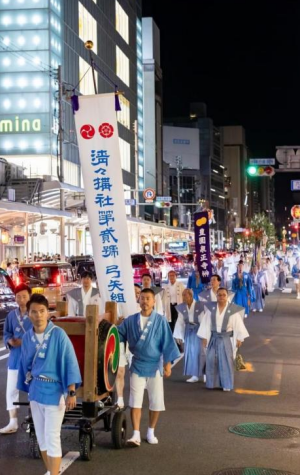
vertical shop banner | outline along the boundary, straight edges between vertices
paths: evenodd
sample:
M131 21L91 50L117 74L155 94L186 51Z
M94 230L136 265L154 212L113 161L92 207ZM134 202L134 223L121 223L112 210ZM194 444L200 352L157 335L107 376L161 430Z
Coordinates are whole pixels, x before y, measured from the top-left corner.
M205 284L209 282L211 277L212 271L210 249L209 217L207 211L202 212L196 213L194 215L195 245L196 255L196 260L198 268L200 274L201 282Z
M119 145L118 130L114 94L103 94L91 96L79 96L79 108L75 115L75 120L86 200L86 204L93 250L93 254L99 289L101 296L102 302L111 301L117 302L120 314L125 317L136 312L136 306L129 240L128 236Z

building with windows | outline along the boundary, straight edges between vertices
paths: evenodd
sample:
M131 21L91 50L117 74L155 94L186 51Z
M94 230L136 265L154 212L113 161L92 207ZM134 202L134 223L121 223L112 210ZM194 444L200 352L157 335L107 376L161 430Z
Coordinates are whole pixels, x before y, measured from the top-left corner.
M222 135L220 129L214 125L213 120L207 116L206 105L202 103L192 103L190 106L190 114L189 118L173 118L165 121L165 125L186 128L198 129L199 137L200 163L200 188L197 192L197 197L207 203L214 213L214 217L215 223L212 227L213 233L212 242L212 246L220 248L223 247L223 243L225 224L225 207L224 174L223 149Z
M250 198L247 188L247 175L246 170L248 158L248 149L246 144L245 129L241 126L225 126L221 128L223 137L225 176L226 206L226 235L227 239L231 239L230 244L232 244L232 240L234 233L234 228L242 228L247 227L248 219L250 211L249 207L258 197L254 192Z
M120 98L122 110L118 112L120 147L124 186L126 197L133 198L132 190L144 189L142 35L141 0L0 0L0 154L10 165L2 176L5 176L0 198L8 194L8 185L15 189L16 200L39 206L39 210L53 208L66 210L56 215L63 217L47 221L49 231L39 234L39 222L44 217L28 208L27 239L31 236L30 249L32 253L50 249L58 253L65 236L66 255L84 252L89 242L88 224L84 210L84 191L81 176L81 169L70 97L74 92L85 95L97 93L110 93L115 91L115 85L123 94ZM58 66L61 67L63 101L59 102ZM62 151L59 144L59 127L61 123L63 138ZM85 47L87 39L93 42L92 54ZM90 66L92 58L96 66L94 82ZM129 215L135 215L135 208L130 206L126 208ZM62 152L63 165L60 169L60 152ZM16 204L14 210L25 207ZM24 218L20 219L20 225L24 225ZM60 121L60 104L62 112Z
M169 166L169 172L170 194L172 198L172 203L171 216L173 225L187 228L191 227L191 224L193 212L198 211L196 204L201 200L200 151L199 129L194 129L186 127L165 126L163 128L163 159Z
M78 187L82 186L79 160L73 116L69 99L73 90L85 95L95 93L90 63L90 54L84 45L88 39L94 42L92 57L96 65L95 86L99 93L114 92L114 84L125 94L120 97L122 110L118 114L121 156L125 187L130 190L144 185L144 172L141 136L143 132L142 115L138 117L137 108L142 111L141 46L141 1L121 0L1 0L0 8L0 156L25 168L25 175L33 177L57 177L58 170L59 147L58 143L59 115L57 68L62 65L63 95L63 135L64 181ZM139 180L136 184L135 176L137 153L139 164ZM139 90L139 104L136 98Z
M168 191L164 189L163 170L163 139L162 126L163 122L162 101L162 72L160 64L160 31L152 18L142 18L143 48L143 79L144 83L143 92L144 113L143 111L144 127L144 157L145 169L144 173L145 187L153 188L158 196L162 196ZM153 218L157 220L159 215L158 210L150 207L146 207L145 212L145 218L152 220Z

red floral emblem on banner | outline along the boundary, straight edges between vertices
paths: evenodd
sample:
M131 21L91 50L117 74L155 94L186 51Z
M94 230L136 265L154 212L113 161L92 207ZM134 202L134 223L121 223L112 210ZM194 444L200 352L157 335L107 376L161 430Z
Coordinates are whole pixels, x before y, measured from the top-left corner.
M112 137L113 133L114 133L114 129L112 125L108 123L102 123L99 127L99 131L100 135L104 138L108 138Z
M93 126L89 124L88 124L81 126L80 132L81 136L85 139L91 139L93 138L95 134L95 130Z

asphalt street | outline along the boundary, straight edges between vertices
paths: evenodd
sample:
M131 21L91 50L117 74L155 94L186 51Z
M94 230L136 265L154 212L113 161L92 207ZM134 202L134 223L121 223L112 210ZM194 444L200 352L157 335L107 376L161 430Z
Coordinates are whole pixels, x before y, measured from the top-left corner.
M151 446L144 441L138 449L114 450L111 444L110 434L102 431L96 431L96 442L90 463L76 460L63 472L67 475L81 475L87 473L91 475L111 474L116 475L148 475L152 474L171 475L184 475L188 474L209 475L226 468L251 467L271 468L300 475L300 437L277 439L248 438L229 433L229 426L244 423L255 423L278 424L300 429L300 300L296 300L295 293L284 294L277 290L268 297L265 313L251 314L245 322L250 335L241 349L248 370L236 373L234 392L225 393L219 390L207 390L202 382L191 384L185 383L186 377L182 376L183 362L177 363L170 379L165 381L166 412L162 414L156 432L159 442L158 446ZM45 474L42 461L30 459L28 434L21 429L17 434L0 437L0 475L12 474L17 475ZM5 409L6 351L0 341L0 425L7 424L7 415ZM78 452L78 433L62 431L63 454L72 459L70 452ZM143 412L142 436L146 436L147 422L147 409ZM24 418L28 410L21 408L20 419ZM127 410L129 432L131 436L129 414Z

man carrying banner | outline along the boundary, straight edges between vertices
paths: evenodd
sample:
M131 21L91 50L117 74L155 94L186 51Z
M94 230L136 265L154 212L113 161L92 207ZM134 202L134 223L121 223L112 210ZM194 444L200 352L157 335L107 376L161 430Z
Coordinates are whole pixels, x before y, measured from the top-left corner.
M155 305L155 296L152 289L146 288L141 291L140 300L141 312L130 316L123 321L119 328L120 341L124 343L128 342L130 351L133 355L132 362L130 368L130 399L129 404L131 408L131 417L133 428L133 436L127 441L128 445L136 447L140 446L141 441L140 430L141 412L143 403L144 391L147 389L149 401L149 425L147 433L147 441L151 444L157 444L158 440L154 434L154 432L159 416L160 412L165 410L164 400L163 379L163 375L168 378L171 374L171 362L181 356L174 340L167 320L157 313L154 309Z
M184 375L192 376L185 382L192 383L198 382L203 375L205 364L205 352L201 348L201 343L199 338L197 335L201 321L201 315L203 315L203 303L195 301L193 297L193 291L190 289L185 289L182 294L183 302L175 308L178 310L178 317L173 335L179 344L184 343Z
M220 287L217 294L217 303L205 303L205 308L198 334L202 341L203 346L207 348L206 357L206 387L210 389L222 387L224 391L229 391L233 389L234 385L234 359L236 355L237 348L241 347L243 340L249 336L243 321L244 312L244 308L229 302L227 289Z
M124 343L121 343L121 349L120 354L119 365L115 384L117 396L117 401L116 403L120 409L124 409L124 397L125 375L125 369L129 362L130 366L130 353L126 347L124 347ZM140 312L140 305L139 301L141 290L140 286L138 284L134 284L134 289L136 298L137 306L137 312ZM118 320L120 322L124 321L124 316Z

